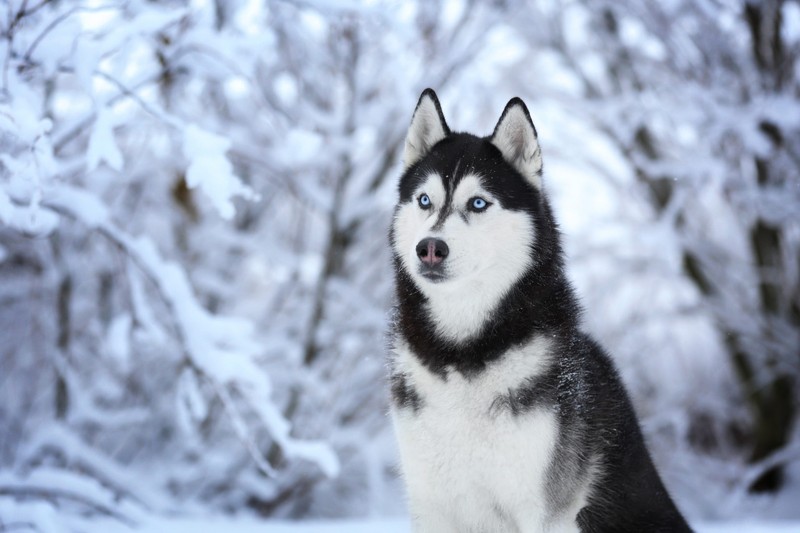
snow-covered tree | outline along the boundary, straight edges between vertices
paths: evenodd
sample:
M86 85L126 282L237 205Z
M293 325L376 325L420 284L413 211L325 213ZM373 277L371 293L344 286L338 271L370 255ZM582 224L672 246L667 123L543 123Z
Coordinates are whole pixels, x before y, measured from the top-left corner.
M796 462L800 452L796 444L800 369L800 206L797 193L800 182L800 4L775 0L736 2L705 0L658 3L624 2L575 2L562 9L519 9L514 26L527 41L545 52L562 73L559 100L585 116L597 138L594 150L583 151L605 195L618 198L611 220L581 231L582 245L574 245L590 310L608 309L627 299L620 313L588 313L593 326L610 346L621 348L622 365L666 470L698 484L685 490L687 504L709 513L720 494L692 475L698 464L687 465L687 457L707 463L700 469L740 497L742 492L772 492L781 490L786 466ZM534 83L541 70L532 68L516 83ZM686 453L674 454L676 443Z

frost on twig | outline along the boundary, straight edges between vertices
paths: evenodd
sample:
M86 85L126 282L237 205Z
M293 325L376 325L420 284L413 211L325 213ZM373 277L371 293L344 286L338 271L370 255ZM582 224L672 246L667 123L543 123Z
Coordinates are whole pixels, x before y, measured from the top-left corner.
M66 186L58 186L48 196L47 205L58 212L78 220L113 241L153 284L169 309L175 331L183 350L184 363L198 378L209 382L230 417L235 430L260 469L269 475L274 475L274 470L253 440L244 416L231 394L235 389L288 457L307 460L316 464L327 476L336 476L338 472L338 460L332 450L323 443L297 440L290 436L291 425L280 413L271 399L272 387L266 373L253 361L262 349L253 334L253 324L244 319L214 315L202 307L196 299L186 274L178 265L162 258L151 241L145 238L133 238L123 232L112 222L105 206L88 192ZM190 401L197 405L197 392L193 391Z

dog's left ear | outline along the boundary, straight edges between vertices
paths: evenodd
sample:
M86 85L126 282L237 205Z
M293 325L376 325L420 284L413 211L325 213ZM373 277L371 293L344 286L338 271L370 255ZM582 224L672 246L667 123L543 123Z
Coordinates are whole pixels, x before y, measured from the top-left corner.
M495 128L490 140L500 151L506 160L538 189L542 187L542 156L537 133L524 102L516 96L506 106Z
M445 121L438 98L433 90L428 88L421 95L413 115L412 121L406 137L404 153L404 171L427 155L434 145L450 134L450 130Z

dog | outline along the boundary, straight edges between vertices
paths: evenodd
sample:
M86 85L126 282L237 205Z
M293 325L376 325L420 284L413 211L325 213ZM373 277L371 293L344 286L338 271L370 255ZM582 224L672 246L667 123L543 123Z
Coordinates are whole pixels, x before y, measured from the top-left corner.
M580 328L580 308L565 272L559 231L543 187L542 156L536 129L521 98L510 99L490 137L450 131L434 90L426 89L418 101L405 142L403 172L399 182L399 196L390 231L397 297L390 332L391 411L414 530L427 533L506 532L686 532L691 530L667 492L650 457L628 395L608 354Z

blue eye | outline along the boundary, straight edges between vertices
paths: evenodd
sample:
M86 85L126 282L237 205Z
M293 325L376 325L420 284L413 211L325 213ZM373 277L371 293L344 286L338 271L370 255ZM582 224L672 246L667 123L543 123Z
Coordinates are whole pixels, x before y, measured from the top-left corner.
M430 208L431 204L431 200L427 194L423 194L419 197L418 202L419 204L422 209L426 209Z
M470 200L469 205L470 209L474 211L482 211L486 209L489 205L487 201L479 197L475 197Z

